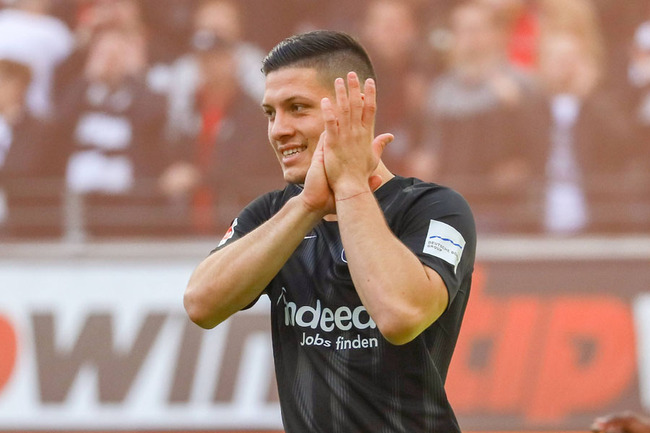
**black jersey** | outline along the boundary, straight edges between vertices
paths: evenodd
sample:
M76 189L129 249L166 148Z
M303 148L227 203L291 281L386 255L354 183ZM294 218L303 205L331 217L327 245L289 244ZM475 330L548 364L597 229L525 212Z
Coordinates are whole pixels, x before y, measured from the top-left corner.
M308 234L264 292L271 299L272 336L275 366L284 426L287 433L343 433L362 432L382 433L457 432L461 431L443 388L469 294L475 255L476 235L472 214L464 199L448 188L414 179L396 176L376 191L375 196L393 233L426 265L437 271L445 282L449 295L449 305L441 317L412 341L398 347L385 340L362 304L352 282L337 222L322 221ZM269 193L258 198L242 211L221 243L220 248L241 237L269 219L292 197L300 193L300 186L290 185L283 190Z

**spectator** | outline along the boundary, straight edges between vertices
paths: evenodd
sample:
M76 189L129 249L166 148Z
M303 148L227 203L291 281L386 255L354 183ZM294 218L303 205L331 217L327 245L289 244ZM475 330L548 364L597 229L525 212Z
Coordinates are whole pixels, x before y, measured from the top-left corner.
M491 7L497 15L497 18L503 27L506 33L506 41L508 56L511 62L520 67L527 69L533 69L536 63L536 49L539 32L539 26L537 8L534 1L528 0L480 0L485 4Z
M50 145L47 128L43 121L30 114L26 104L26 94L31 81L31 71L28 66L11 60L0 59L0 233L10 236L52 236L60 234L60 200L62 167L64 163L56 149Z
M55 68L72 52L74 40L70 31L62 21L48 14L51 0L14 0L9 8L0 11L0 58L11 59L29 66L34 74L27 98L29 110L33 114L41 118L49 116L52 103L52 85Z
M627 100L631 106L630 114L635 121L638 127L644 143L648 143L650 139L650 21L645 21L638 26L635 32L629 56L627 80Z
M251 43L245 41L242 32L242 22L241 11L236 2L231 0L204 0L199 5L193 19L194 31L192 44L195 45L208 35L213 34L232 45L236 52L238 77L244 90L255 100L260 100L263 94L264 84L263 78L259 72L264 53L260 48Z
M581 12L572 17L570 8L547 15L541 37L539 56L539 77L545 95L541 105L533 108L534 116L538 124L528 129L533 133L529 139L534 170L543 190L541 200L543 211L542 228L550 234L567 235L593 230L614 230L614 218L620 211L624 194L622 178L632 142L631 127L622 106L601 86L603 75L602 48L595 21L590 21L576 1L571 3ZM615 191L611 184L619 185Z
M607 86L618 87L625 82L630 46L629 42L634 36L635 29L650 12L650 3L646 0L627 0L623 2L613 2L609 0L592 0L598 15L604 38L604 47L607 60L605 67L607 68Z
M494 214L488 207L500 203L501 209L519 198L524 172L524 148L519 110L526 95L534 91L531 77L508 62L503 28L499 27L499 22L492 8L479 2L468 2L454 8L450 15L452 39L448 71L434 81L428 99L426 124L422 145L412 154L412 174L422 179L450 185L465 195L474 208L478 223L483 229L504 230L508 219L501 213Z
M171 118L172 161L160 179L161 188L168 198L179 205L181 215L185 215L191 232L201 234L211 234L223 229L229 224L231 211L245 205L270 184L281 187L273 175L277 163L270 152L260 152L260 145L267 142L262 113L258 100L254 100L245 91L239 79L237 45L214 34L202 33L202 39L195 38L194 56L198 67L196 80L197 86L189 99L181 101L187 111L178 112L184 116Z
M628 172L628 179L633 198L638 204L629 215L630 229L650 230L650 20L642 22L633 33L632 43L627 45L631 48L625 50L628 54L628 60L626 80L622 83L624 100L627 107L626 113L635 127L636 135L636 144L633 150L633 157Z
M419 42L421 35L414 11L409 2L394 0L380 0L369 4L362 22L360 33L374 64L377 75L382 80L377 84L381 88L377 105L383 108L377 112L376 126L377 132L392 132L396 138L386 150L383 156L386 163L391 169L402 172L406 156L418 139L421 114L425 103L426 79L423 65L418 63Z
M137 0L85 0L78 2L76 9L76 23L74 27L75 47L70 56L57 68L55 78L55 89L54 100L58 102L67 92L70 84L76 82L79 76L83 74L89 51L98 35L105 29L119 29L125 32L144 32L144 26L140 4Z
M146 67L146 45L143 33L116 28L103 30L96 38L90 49L83 75L72 83L59 109L62 140L72 144L74 148L67 167L67 185L71 192L85 196L89 221L97 223L98 227L89 227L92 233L108 232L120 223L117 212L107 215L99 211L109 205L116 205L115 210L127 211L121 222L128 224L138 223L126 206L138 204L139 192L143 187L147 195L156 189L146 189L146 180L157 177L162 150L161 133L164 123L164 100L149 90L146 84L144 74Z
M139 4L142 10L142 18L148 29L150 39L155 42L150 45L151 64L169 64L187 51L187 42L192 32L192 17L197 6L198 0L139 0Z

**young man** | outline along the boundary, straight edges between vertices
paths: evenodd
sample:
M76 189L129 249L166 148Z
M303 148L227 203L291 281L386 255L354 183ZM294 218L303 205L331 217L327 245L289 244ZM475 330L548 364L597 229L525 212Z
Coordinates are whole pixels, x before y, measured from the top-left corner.
M240 213L214 252L195 269L186 290L184 303L191 320L210 329L265 294L270 297L274 356L284 426L288 433L317 432L460 432L443 387L469 294L476 239L473 217L466 203L458 194L441 186L395 176L380 162L381 151L393 139L389 133L374 137L375 89L373 66L363 48L348 35L327 30L293 36L277 45L264 60L266 87L262 105L268 119L268 136L289 186L259 197Z

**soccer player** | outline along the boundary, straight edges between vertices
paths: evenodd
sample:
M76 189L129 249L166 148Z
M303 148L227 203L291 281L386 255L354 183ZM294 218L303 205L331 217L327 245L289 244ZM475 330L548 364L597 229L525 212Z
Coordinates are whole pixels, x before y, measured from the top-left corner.
M202 327L212 328L238 311L252 305L263 294L270 298L274 357L283 423L287 433L378 432L460 432L459 427L443 387L470 291L475 254L476 236L473 216L463 197L446 187L392 174L380 159L383 148L394 138L389 134L374 135L376 90L373 68L366 51L348 34L329 31L317 31L290 37L274 47L262 63L266 86L262 106L268 120L268 136L288 184L285 189L264 194L241 211L216 249L193 271L183 302L190 318Z

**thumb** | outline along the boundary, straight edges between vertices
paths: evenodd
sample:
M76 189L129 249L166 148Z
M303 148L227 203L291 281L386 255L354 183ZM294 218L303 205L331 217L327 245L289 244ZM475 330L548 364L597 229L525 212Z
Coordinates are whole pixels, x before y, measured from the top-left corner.
M372 143L372 147L374 152L377 156L381 156L386 146L394 140L394 135L389 133L385 133L379 135L375 137Z
M327 134L325 130L321 134L315 150L312 156L312 164L315 162L322 163L324 159L324 143L326 139Z

